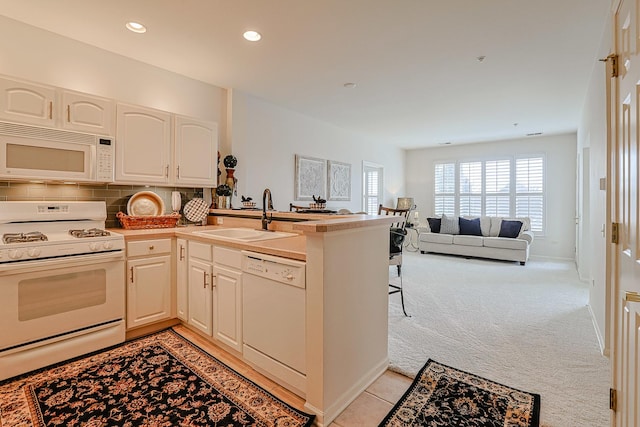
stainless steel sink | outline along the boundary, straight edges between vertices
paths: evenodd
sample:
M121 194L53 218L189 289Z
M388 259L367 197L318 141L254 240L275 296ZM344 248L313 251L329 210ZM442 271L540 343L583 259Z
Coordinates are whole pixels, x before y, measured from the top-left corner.
M247 228L221 228L219 229L201 231L194 231L193 234L204 237L213 237L225 240L240 241L248 242L298 236L294 233L275 231L258 230Z

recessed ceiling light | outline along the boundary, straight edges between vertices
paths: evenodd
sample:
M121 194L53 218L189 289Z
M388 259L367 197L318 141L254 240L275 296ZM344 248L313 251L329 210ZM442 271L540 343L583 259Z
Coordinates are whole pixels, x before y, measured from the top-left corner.
M357 86L356 83L350 82L348 82L343 84L343 86L346 88L355 88Z
M137 22L131 21L126 23L126 28L133 32L138 33L145 33L147 29L146 28L143 24Z
M246 40L254 42L259 41L262 37L260 33L256 31L252 30L248 30L243 33L243 36Z

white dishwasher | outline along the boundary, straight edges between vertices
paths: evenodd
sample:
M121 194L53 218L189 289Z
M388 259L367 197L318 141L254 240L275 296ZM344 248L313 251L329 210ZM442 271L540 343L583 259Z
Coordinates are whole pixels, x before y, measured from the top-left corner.
M243 290L243 357L248 361L271 376L293 387L302 394L306 394L305 307L306 292L305 287L305 263L288 259L242 250Z

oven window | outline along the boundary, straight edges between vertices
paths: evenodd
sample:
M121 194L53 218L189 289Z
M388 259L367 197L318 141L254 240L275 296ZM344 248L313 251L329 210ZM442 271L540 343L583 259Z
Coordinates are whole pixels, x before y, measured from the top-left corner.
M20 281L18 285L18 317L20 321L26 321L89 307L105 304L107 286L106 273L104 269L88 271L34 278Z
M15 144L8 143L6 147L6 167L12 168L69 172L76 172L83 173L85 168L85 152L81 150L71 150L56 148L52 148Z

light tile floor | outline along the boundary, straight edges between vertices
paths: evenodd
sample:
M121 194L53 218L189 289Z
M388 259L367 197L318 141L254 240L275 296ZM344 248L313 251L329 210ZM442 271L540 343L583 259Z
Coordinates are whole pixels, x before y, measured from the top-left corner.
M409 387L412 381L410 378L387 370L383 375L379 378L360 395L331 423L328 427L372 427L377 426ZM204 338L182 325L174 326L176 331L192 342L211 354L219 360L295 408L304 411L304 400L253 369L249 365L215 345L210 341Z

